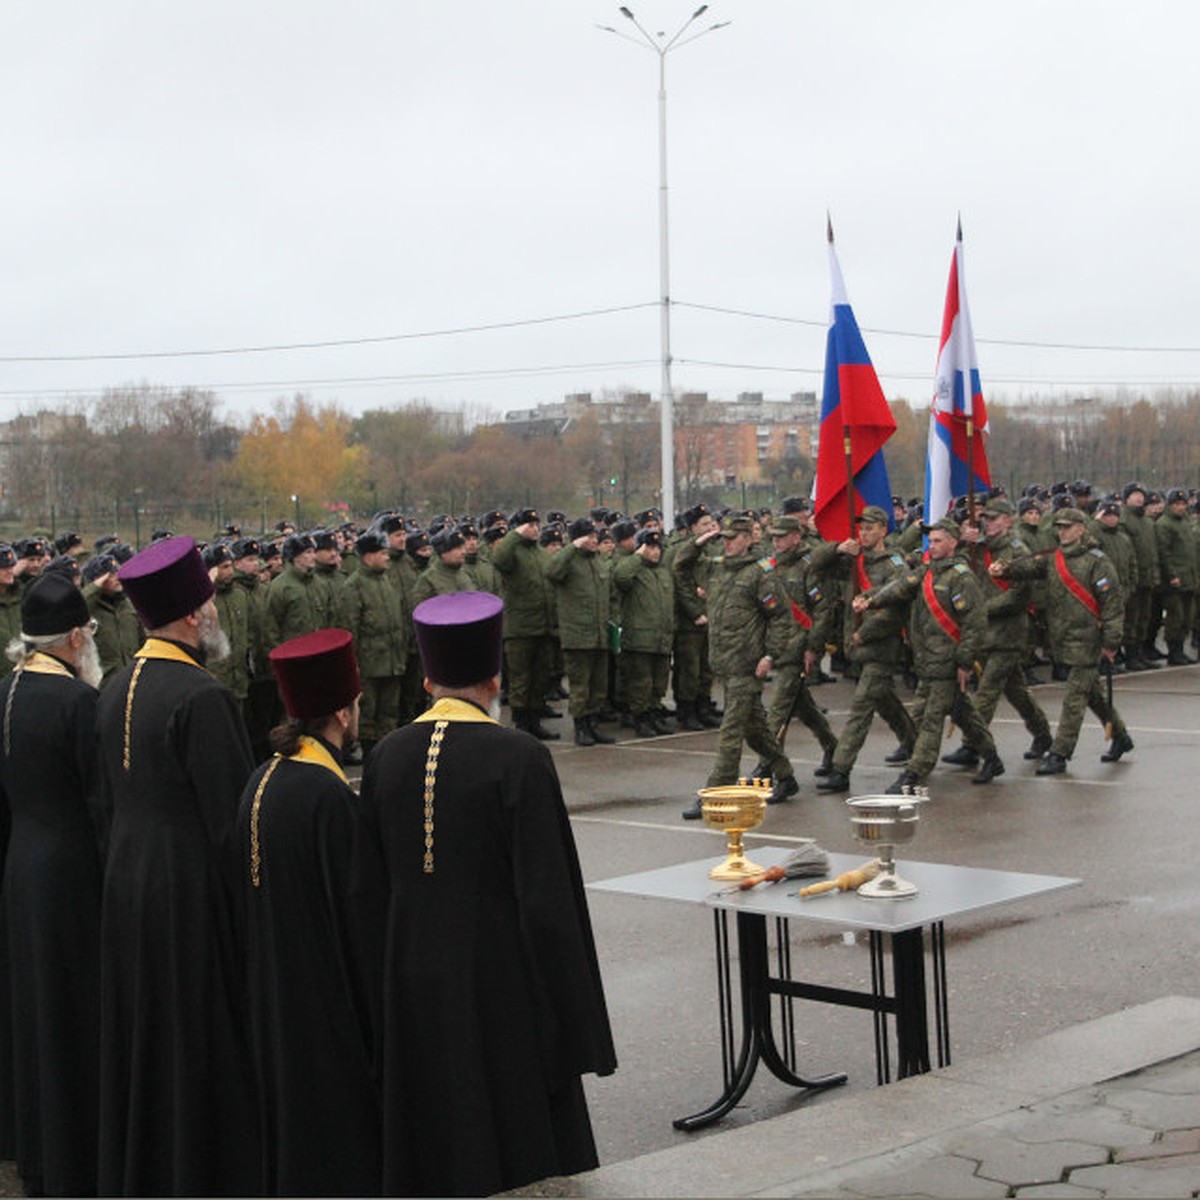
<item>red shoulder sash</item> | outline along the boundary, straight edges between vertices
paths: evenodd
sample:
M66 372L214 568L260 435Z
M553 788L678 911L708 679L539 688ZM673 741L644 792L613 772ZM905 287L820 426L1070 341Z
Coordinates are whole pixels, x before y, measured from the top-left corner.
M1055 552L1055 566L1060 579L1064 586L1091 614L1097 623L1101 623L1101 613L1099 603L1087 588L1071 573L1061 549Z
M961 639L961 632L957 623L943 607L935 592L932 570L927 569L923 581L923 591L926 604L934 618L943 631L957 644Z

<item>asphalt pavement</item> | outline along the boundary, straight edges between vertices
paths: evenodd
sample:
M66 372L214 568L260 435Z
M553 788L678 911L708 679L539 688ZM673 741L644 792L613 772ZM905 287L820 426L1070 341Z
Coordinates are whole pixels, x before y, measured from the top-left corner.
M1115 697L1136 747L1117 765L1099 762L1106 743L1099 722L1089 717L1067 775L1039 779L1022 755L1031 740L1014 713L1003 703L992 726L1007 774L985 787L970 784L970 770L940 766L932 777L916 838L898 858L1083 878L1082 887L953 920L946 925L952 1067L1028 1046L1049 1034L1167 996L1200 997L1200 884L1200 824L1195 815L1199 771L1200 666L1118 676ZM761 1070L743 1101L721 1124L695 1134L677 1132L671 1122L714 1101L722 1086L711 917L697 906L588 892L620 1065L613 1077L585 1081L602 1163L615 1164L702 1141L755 1123L876 1092L872 1021L868 1012L802 1001L796 1005L799 1066L804 1074L847 1071L847 1085L819 1093L797 1093ZM716 743L712 731L636 740L625 730L617 746L574 747L565 717L554 751L587 881L719 855L724 837L679 817L707 776ZM816 794L812 774L821 754L809 732L794 723L786 744L803 788L795 800L769 809L762 830L746 839L748 847L810 836L828 850L869 856L853 839L844 797ZM862 990L871 986L866 936L848 931L809 933L793 924L793 951L809 980ZM852 774L852 796L879 792L898 774L882 761L896 743L878 720ZM840 681L814 689L836 732L844 720L852 685ZM1054 722L1063 689L1048 683L1034 692Z

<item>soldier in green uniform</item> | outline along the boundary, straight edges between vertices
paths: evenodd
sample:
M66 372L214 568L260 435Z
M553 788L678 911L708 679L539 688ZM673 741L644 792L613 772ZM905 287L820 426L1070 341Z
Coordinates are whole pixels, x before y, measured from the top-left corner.
M644 528L636 534L634 551L624 556L613 570L613 583L620 598L621 658L626 661L625 676L626 697L638 737L647 737L672 732L659 713L668 682L675 617L675 586L671 573L663 562L664 548L662 531L655 528Z
M1140 669L1135 656L1132 667L1127 648L1130 623L1131 598L1138 593L1138 570L1137 551L1129 534L1121 524L1121 500L1114 494L1103 498L1097 503L1094 526L1089 530L1099 546L1113 563L1121 586L1125 607L1123 618L1123 635L1126 641L1113 666L1121 672Z
M278 721L281 710L279 694L268 659L269 649L266 632L266 610L268 587L262 580L261 554L262 546L256 537L243 537L234 541L230 547L233 563L233 583L243 592L246 604L249 649L248 662L249 681L247 698L242 708L256 762L270 755L269 731Z
M976 552L973 561L986 609L986 631L983 649L983 668L973 702L982 721L990 726L1002 694L1021 717L1033 740L1025 756L1029 761L1040 760L1052 743L1049 720L1025 683L1023 664L1026 652L1031 583L990 574L988 568L993 561L1023 559L1032 553L1024 541L1013 533L1015 508L1005 496L993 496L984 503L981 514L984 538L981 552ZM980 752L965 739L960 749L942 758L943 763L978 768ZM978 534L974 527L964 527L964 540L977 542Z
M689 730L720 727L720 720L713 710L711 699L712 671L709 663L708 642L709 638L706 587L711 558L709 553L692 552L718 538L720 525L704 504L697 504L683 514L687 536L669 547L666 563L672 574L675 600L674 669L674 693L677 715L682 728Z
M787 594L771 559L751 556L756 524L745 515L726 518L719 531L725 543L724 553L713 560L707 586L710 663L715 676L723 682L726 710L718 733L717 756L707 782L709 787L732 784L738 780L743 743L758 753L775 781L767 802L782 803L800 791L792 766L768 726L761 698L764 682L776 658L783 658L795 636ZM699 556L711 534L703 534L680 547L676 560ZM683 813L685 819L699 819L701 814L699 798Z
M1192 630L1192 607L1198 582L1197 549L1188 510L1188 494L1183 488L1173 488L1167 493L1165 510L1157 521L1156 534L1164 601L1164 634L1167 646L1167 665L1172 666L1192 665L1197 661L1184 652L1184 642Z
M1146 489L1138 482L1130 482L1123 489L1119 524L1129 537L1133 546L1136 565L1136 582L1134 588L1125 588L1124 647L1127 671L1157 670L1160 664L1150 656L1158 651L1147 647L1151 614L1160 580L1158 548L1154 522L1149 519L1145 511Z
M89 559L83 566L83 595L96 626L94 637L102 669L101 688L107 685L116 671L132 660L144 641L144 630L118 579L119 564L112 554L100 554Z
M418 575L412 591L413 607L434 596L460 591L475 590L472 579L465 566L466 550L466 540L457 529L445 527L431 537L432 556L429 565Z
M362 684L362 696L360 704L359 737L365 761L377 741L397 726L401 716L401 681L407 668L411 639L411 612L391 574L388 536L379 530L369 530L356 539L356 550L360 563L359 569L348 579L339 596L339 623L353 635Z
M481 551L480 537L477 527L470 523L464 523L458 527L464 538L464 566L471 580L472 590L485 591L497 596L501 595L501 582L489 555Z
M491 560L503 580L504 608L504 649L508 672L509 699L515 726L542 740L557 740L560 735L541 726L540 715L552 662L551 613L544 573L545 557L539 545L541 525L537 509L522 509L512 515L507 533L495 543Z
M347 576L342 572L342 557L338 532L327 529L319 529L312 533L315 549L314 576L327 592L326 606L330 612L336 613L338 605L338 596Z
M266 609L266 635L269 649L293 638L334 624L333 613L329 606L329 592L315 577L316 550L312 539L308 534L293 533L286 538L282 546L283 569L269 586Z
M417 537L410 538L408 525L400 514L388 513L379 521L378 528L387 536L389 578L399 593L403 610L410 615L415 606L413 600L415 585L422 570L410 553L410 542L415 545ZM405 724L425 710L426 700L415 637L406 638L407 658L401 677L398 724Z
M226 656L210 663L209 668L214 676L227 687L237 701L239 708L244 710L249 691L250 620L248 599L245 591L235 583L232 553L227 544L219 542L206 546L202 558L216 589L214 599L221 628L229 640L230 650Z
M1067 506L1055 513L1054 522L1060 549L1051 557L995 561L988 570L1001 578L1026 579L1044 577L1048 584L1048 621L1056 660L1069 670L1059 720L1051 748L1036 770L1039 776L1063 773L1075 749L1086 708L1090 708L1113 731L1110 749L1100 756L1102 761L1115 762L1135 746L1115 706L1110 706L1099 681L1101 660L1111 665L1121 644L1124 603L1113 565L1087 533L1085 513Z
M908 626L918 684L915 705L920 714L915 742L906 768L887 791L891 795L924 784L937 762L946 716L952 716L983 760L972 782L986 784L1004 771L990 732L977 713L967 687L982 653L986 630L986 614L979 586L969 567L956 557L960 536L959 525L945 517L929 529L929 562L907 571L878 591L865 591L854 598L852 609L861 613L877 607L911 605Z
M597 724L607 694L608 678L608 642L611 613L611 582L599 550L596 527L590 517L580 517L570 524L565 545L545 561L545 576L554 590L559 639L569 690L569 711L574 723L574 738L577 745L611 744L615 739L599 729Z
M794 716L813 732L824 754L817 775L828 775L837 745L837 738L807 685L807 679L823 656L831 610L830 602L813 559L814 542L807 538L804 524L796 514L784 514L773 521L767 530L773 542L775 563L783 578L793 618L797 625L794 641L784 660L775 662L775 696L768 714L768 724L783 751L788 725Z
M906 763L916 738L915 724L896 692L895 676L904 662L903 628L908 616L903 604L854 613L852 597L856 591L880 590L907 571L905 559L887 546L888 528L887 514L880 506L866 506L857 519L857 537L838 544L838 562L841 572L854 575L845 588L852 599L844 605L845 620L844 639L850 663L857 668L858 676L849 710L828 774L817 782L817 791L834 793L850 791L850 773L877 713L886 721L898 738L898 749L885 760L890 763Z
M14 573L16 558L11 545L0 541L0 651L4 650L21 633L21 616L20 609L21 591L15 580ZM0 679L13 669L13 664L6 653L0 653Z

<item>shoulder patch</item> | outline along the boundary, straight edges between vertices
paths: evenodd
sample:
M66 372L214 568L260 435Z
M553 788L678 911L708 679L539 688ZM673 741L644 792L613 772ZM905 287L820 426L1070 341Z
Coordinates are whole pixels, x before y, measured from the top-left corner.
M772 556L767 556L757 560L758 566L765 572L769 572L775 569L776 565L776 560Z
M1092 548L1089 552L1094 556L1098 558L1102 558L1105 557L1103 550L1099 548Z
M896 567L903 567L906 565L906 561L903 556L897 553L890 554L890 560Z
M1110 580L1106 577L1102 577L1095 582L1095 590L1102 593L1108 591L1111 585Z
M956 562L953 567L954 571L960 574L971 574L970 569L964 564L960 562Z

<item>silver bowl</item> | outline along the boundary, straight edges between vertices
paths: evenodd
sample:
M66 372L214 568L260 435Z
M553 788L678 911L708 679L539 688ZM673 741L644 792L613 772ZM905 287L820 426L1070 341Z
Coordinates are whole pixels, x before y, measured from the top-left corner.
M919 816L919 805L925 801L926 796L871 795L851 798L846 801L851 810L851 821L856 839L877 851L881 866L879 876L857 888L859 895L874 898L890 898L916 895L918 890L914 884L897 876L893 847L911 842L915 835Z

